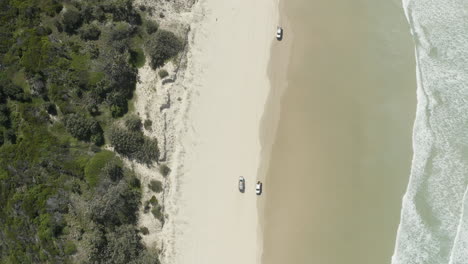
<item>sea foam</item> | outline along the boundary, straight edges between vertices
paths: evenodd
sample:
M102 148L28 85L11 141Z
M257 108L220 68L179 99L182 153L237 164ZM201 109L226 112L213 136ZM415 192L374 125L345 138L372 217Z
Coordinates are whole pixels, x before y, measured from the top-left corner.
M413 144L414 154L409 184L403 202L401 217L392 264L468 264L468 198L466 194L468 179L468 2L464 0L403 0L404 9L410 25L415 44L417 67L417 95L418 103L413 135Z

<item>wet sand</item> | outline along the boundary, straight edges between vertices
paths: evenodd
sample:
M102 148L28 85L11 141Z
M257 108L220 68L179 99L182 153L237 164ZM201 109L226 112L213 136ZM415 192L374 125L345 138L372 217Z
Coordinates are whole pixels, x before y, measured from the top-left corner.
M287 87L281 98L279 120L270 156L266 155L267 161L264 204L262 221L264 246L262 262L266 264L287 263L297 264L308 263L333 264L379 264L390 263L400 216L401 200L407 184L412 155L411 137L416 105L416 86L413 44L400 2L384 0L359 0L355 1L337 0L323 1L290 0L282 2L282 21L288 21L285 31L285 41L273 44L271 77L274 81L284 64L279 64L276 56L284 56L285 49L291 51L287 73ZM264 122L271 122L276 111L269 108L265 114ZM283 82L273 82L273 91L281 91Z

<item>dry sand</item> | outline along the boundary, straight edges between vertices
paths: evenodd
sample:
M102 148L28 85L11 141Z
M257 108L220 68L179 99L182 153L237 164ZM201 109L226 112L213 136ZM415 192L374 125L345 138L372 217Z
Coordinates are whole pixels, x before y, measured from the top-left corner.
M267 71L271 45L275 34L277 18L278 0L236 1L201 0L191 6L193 0L178 0L174 2L142 0L136 3L154 7L156 21L161 9L165 15L160 27L175 31L187 40L186 51L165 67L170 73L169 82L159 80L156 73L147 64L139 72L140 80L135 93L135 111L144 119L153 120L152 130L144 132L149 136L158 138L163 160L171 169L171 174L165 178L159 173L157 163L150 167L128 162L141 177L144 202L154 194L146 187L151 179L162 180L165 192L155 195L164 206L165 220L164 226L149 213L140 212L140 225L148 228L151 233L142 238L147 246L161 251L161 260L163 264L209 263L260 263L262 244L258 218L257 200L263 198L255 195L255 186L261 159L260 126L270 87ZM246 178L246 192L242 195L237 188L237 182L240 175Z
M193 7L194 22L191 26L187 69L181 77L187 88L192 90L191 105L186 121L187 131L182 132L181 150L175 158L184 164L176 175L180 184L178 201L179 211L174 215L175 221L174 225L175 239L173 256L166 255L165 262L178 264L193 263L209 264L214 263L259 263L262 248L261 236L258 232L258 222L257 199L263 199L255 195L254 187L260 162L260 124L270 87L267 71L271 45L275 33L277 17L277 0L259 0L254 2L245 0L232 1L202 0ZM242 195L237 188L237 182L240 175L246 178L246 192Z

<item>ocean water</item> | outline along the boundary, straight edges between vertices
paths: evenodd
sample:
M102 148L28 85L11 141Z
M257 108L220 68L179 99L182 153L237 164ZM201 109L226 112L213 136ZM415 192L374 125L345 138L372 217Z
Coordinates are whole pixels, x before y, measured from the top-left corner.
M409 185L403 200L401 222L399 226L395 250L392 261L393 264L457 264L468 263L468 199L467 195L468 171L468 2L463 0L404 0L403 6L410 25L415 44L417 68L417 113L414 127L413 142L414 154Z
M265 213L263 242L264 248L262 260L264 264L390 264L394 250L397 229L400 221L402 198L408 184L412 155L411 139L416 109L416 71L414 47L409 28L400 0L284 0L282 10L286 41L273 44L273 61L286 48L284 44L291 40L291 52L287 73L287 86L281 99L279 121L264 184Z

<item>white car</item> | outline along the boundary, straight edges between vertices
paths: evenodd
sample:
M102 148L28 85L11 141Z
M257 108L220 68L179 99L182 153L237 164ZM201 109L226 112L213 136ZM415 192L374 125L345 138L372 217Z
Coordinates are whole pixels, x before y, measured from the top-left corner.
M282 40L283 36L283 30L282 28L278 26L277 29L276 36L277 40Z
M258 181L256 185L256 193L257 195L261 195L262 191L262 182Z
M239 178L238 187L240 192L243 193L244 193L245 189L245 180L241 175Z

